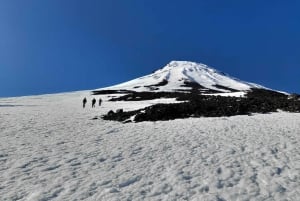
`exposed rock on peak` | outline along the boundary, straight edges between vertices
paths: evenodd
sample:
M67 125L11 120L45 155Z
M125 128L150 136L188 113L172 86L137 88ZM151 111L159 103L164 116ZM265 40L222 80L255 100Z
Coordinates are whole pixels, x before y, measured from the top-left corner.
M167 65L151 74L126 82L116 85L109 87L96 90L95 89L95 93L100 93L101 91L105 91L109 90L118 91L122 90L140 92L147 92L151 91L162 92L188 92L193 91L194 93L205 94L221 93L224 95L236 95L234 94L228 94L228 93L249 91L252 88L264 88L264 87L253 83L245 82L221 72L204 64L194 62L184 61L171 61ZM238 94L240 97L241 93Z

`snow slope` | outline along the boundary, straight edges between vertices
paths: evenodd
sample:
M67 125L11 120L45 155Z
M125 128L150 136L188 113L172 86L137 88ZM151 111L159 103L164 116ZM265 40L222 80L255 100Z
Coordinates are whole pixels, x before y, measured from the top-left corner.
M84 96L91 100L90 92L77 92L62 94L0 99L0 200L52 200L56 201L67 200L152 200L197 200L206 201L215 200L219 201L224 200L236 201L245 200L300 200L300 114L288 113L261 114L250 116L236 116L228 118L200 118L180 119L172 121L132 123L126 124L98 119L92 120L95 116L103 114L111 109L124 108L129 110L153 104L153 102L107 102L108 97L101 96L104 101L102 107L90 108L82 108L81 101ZM155 102L171 102L175 100L162 99Z
M122 90L139 91L137 92L146 91L151 91L154 87L156 91L168 91L189 90L191 87L186 86L186 82L191 83L197 83L203 87L203 92L209 90L215 90L222 93L228 93L233 92L225 88L228 88L239 91L246 91L252 88L266 88L264 87L253 83L245 82L229 76L210 67L204 64L186 61L172 61L164 67L160 69L149 75L144 76L133 80L109 87L98 89L95 91L104 90ZM168 83L163 85L159 83L166 82Z

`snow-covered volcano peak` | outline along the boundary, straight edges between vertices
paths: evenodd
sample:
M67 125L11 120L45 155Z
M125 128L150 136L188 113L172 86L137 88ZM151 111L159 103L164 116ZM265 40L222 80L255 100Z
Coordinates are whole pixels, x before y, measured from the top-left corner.
M200 63L193 62L187 61L170 61L166 66L159 70L158 71L170 70L179 69L191 69L195 68L196 69L211 70L212 71L216 69L213 69L204 64Z
M153 91L157 92L162 91L170 92L175 91L189 91L196 88L200 93L226 93L246 91L252 88L265 88L261 86L256 84L245 82L229 76L217 70L206 65L205 64L187 61L171 61L167 65L151 74L142 77L123 83L114 86L103 88L98 90L125 90L142 92L143 91Z

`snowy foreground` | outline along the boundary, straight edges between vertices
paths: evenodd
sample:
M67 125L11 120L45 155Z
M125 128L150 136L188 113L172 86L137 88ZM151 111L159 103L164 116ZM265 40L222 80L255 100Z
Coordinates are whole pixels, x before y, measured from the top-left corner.
M91 108L89 92L74 92L76 93L0 99L0 200L41 200L45 201L78 200L197 200L231 201L253 200L300 200L300 114L286 113L263 114L217 118L203 118L178 120L161 122L124 123L92 119L112 109L123 108L127 110L150 105L149 102L134 103L122 102L112 103L104 101L102 107ZM87 95L89 106L82 110L81 100ZM164 102L173 100L159 100Z

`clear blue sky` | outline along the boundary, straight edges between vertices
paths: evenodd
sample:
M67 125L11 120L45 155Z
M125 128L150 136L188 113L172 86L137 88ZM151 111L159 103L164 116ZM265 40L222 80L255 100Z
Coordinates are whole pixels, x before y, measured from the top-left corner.
M204 63L243 80L257 83L274 89L300 93L300 1L294 0L253 0L249 1L233 0L94 0L0 0L0 97L61 92L88 89L98 88L115 84L147 74L173 60L186 60Z

